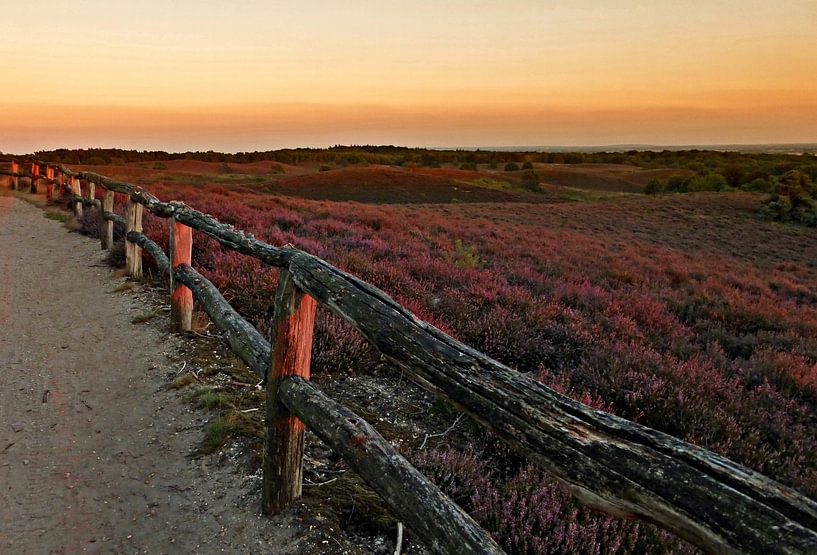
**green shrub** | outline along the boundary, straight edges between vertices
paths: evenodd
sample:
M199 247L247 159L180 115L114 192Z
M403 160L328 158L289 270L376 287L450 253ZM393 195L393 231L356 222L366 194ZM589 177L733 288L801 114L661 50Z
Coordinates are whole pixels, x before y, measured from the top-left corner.
M535 171L531 170L525 170L521 176L521 185L526 189L533 191L539 191L539 176Z
M774 189L774 184L767 179L759 177L741 186L741 190L752 192L756 192L771 193Z
M483 268L486 264L484 260L478 255L474 246L463 244L462 239L456 239L454 243L454 251L451 257L453 264L458 268L464 269L471 268Z
M518 165L514 162L510 162L504 165L504 171L517 171L520 169Z
M521 169L526 170L532 170L534 169L533 164L529 161L525 161L521 167Z
M687 184L687 190L690 192L717 191L721 191L728 188L727 180L721 174L712 172L706 175L695 175Z
M785 222L792 221L804 224L813 227L817 227L817 188L808 176L796 170L792 170L781 176L776 185L773 193L766 199L756 213L761 219Z
M656 178L651 178L643 189L644 194L657 194L663 192L666 186L664 182Z
M678 175L673 175L668 179L664 188L665 192L676 192L680 193L687 192L688 188L688 181L685 177Z

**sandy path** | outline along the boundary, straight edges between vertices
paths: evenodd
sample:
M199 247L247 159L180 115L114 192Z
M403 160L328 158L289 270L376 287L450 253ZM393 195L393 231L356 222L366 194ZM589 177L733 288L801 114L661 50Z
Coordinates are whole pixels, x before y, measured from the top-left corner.
M62 225L43 217L43 211L21 200L0 196L0 553L148 552L243 552L263 550L282 552L298 550L289 526L259 520L256 503L246 506L246 490L258 489L251 476L240 478L209 460L189 457L201 435L201 419L178 395L163 388L171 368L164 352L172 351L177 338L163 333L164 324L132 325L132 318L146 309L140 296L112 291L123 282L102 265L98 242L68 233ZM245 498L233 492L244 488Z

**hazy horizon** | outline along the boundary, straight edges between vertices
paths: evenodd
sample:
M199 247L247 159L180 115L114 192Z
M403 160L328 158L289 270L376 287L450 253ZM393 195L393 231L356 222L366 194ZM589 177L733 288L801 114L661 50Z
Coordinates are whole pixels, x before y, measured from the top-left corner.
M550 145L573 146L633 144L668 145L817 143L817 3L793 0L778 3L726 0L712 3L580 0L567 7L551 7L535 1L352 2L341 5L323 1L291 3L248 0L232 3L145 0L137 5L88 0L80 4L54 0L11 1L5 7L4 41L0 44L0 71L9 79L0 93L0 151L14 152L95 146L173 151L214 150L229 152L340 144L463 145Z
M232 154L295 149L329 149L335 147L388 147L444 151L525 152L566 152L622 152L630 150L649 151L672 150L688 150L737 151L749 153L796 153L817 155L817 142L808 142L804 143L758 143L736 144L636 144L578 145L459 145L439 146L384 144L339 144L315 146L292 145L273 149L258 149L223 151L210 148L203 150L172 150L137 148L128 149L112 146L87 145L82 147L58 147L27 152L0 152L0 154L19 156L31 155L35 152L47 152L61 149L72 150L128 150L165 152L169 154L182 154L188 152L206 152L211 151L226 154Z

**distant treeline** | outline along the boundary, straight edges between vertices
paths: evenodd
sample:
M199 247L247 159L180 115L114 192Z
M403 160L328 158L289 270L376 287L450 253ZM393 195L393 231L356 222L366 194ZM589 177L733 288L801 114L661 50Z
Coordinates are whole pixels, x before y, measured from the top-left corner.
M731 186L738 186L746 180L764 176L779 176L795 168L817 180L817 157L810 155L729 152L704 150L596 152L515 152L476 150L440 150L391 146L352 145L331 147L326 149L304 148L249 152L223 153L213 151L173 153L162 151L145 151L114 149L62 149L35 152L32 156L47 162L76 164L103 165L183 159L223 163L249 163L263 161L273 161L286 164L330 164L336 166L364 164L380 164L398 166L412 165L426 167L453 166L475 169L479 165L498 169L509 163L522 164L526 162L575 164L584 163L629 164L646 169L671 168L686 168L701 174L717 173L724 176ZM12 159L10 155L1 156L6 160Z

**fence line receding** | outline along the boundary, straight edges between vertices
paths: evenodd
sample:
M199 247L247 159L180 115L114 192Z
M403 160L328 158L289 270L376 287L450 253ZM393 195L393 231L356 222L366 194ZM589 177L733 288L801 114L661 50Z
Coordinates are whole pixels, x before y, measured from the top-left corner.
M313 255L289 246L275 247L178 201L163 202L142 188L88 172L36 161L24 173L15 161L3 174L11 176L11 188L20 189L20 178L29 178L32 193L45 181L48 195L68 195L77 213L89 205L99 210L102 248L111 248L114 221L126 226L126 272L135 279L142 276L142 250L147 250L170 281L173 330L189 331L193 298L203 307L234 352L265 381L267 389L266 436L264 452L263 510L269 514L282 510L301 494L304 424L326 442L386 501L395 514L434 551L446 553L502 553L486 531L409 463L363 419L318 390L308 377L316 303L324 306L356 328L380 352L428 390L453 403L525 457L568 486L577 500L609 514L654 522L709 552L817 553L817 502L796 491L712 452L647 427L579 403L461 343L418 318L379 289ZM209 235L223 246L281 269L269 341L231 307L218 290L189 264L193 230ZM172 221L169 258L142 230L142 210ZM113 214L113 193L127 196L126 217ZM106 191L102 202L94 197L96 186Z

